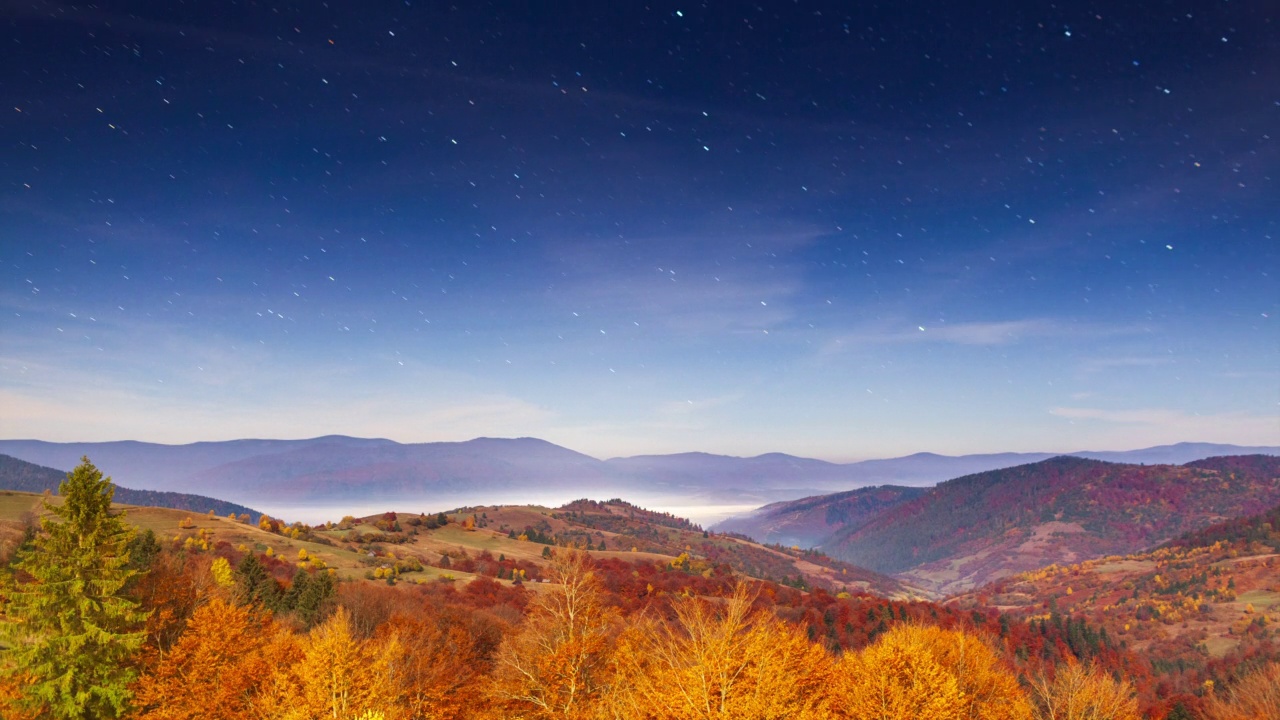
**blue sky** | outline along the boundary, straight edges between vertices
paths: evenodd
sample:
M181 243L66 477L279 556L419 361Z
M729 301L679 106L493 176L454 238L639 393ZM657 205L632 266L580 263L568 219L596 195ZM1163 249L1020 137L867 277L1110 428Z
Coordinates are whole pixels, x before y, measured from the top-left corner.
M925 3L848 11L844 4L764 4L746 11L669 5L542 15L503 7L380 6L376 9L121 5L110 13L55 3L3 5L21 73L5 82L0 184L0 436L72 441L130 439L169 442L342 433L412 442L535 435L599 457L694 450L746 455L775 451L842 460L919 452L1121 449L1188 440L1264 444L1280 443L1280 301L1277 190L1280 71L1267 9L1250 3L1166 3L1110 14L1077 3L939 10Z

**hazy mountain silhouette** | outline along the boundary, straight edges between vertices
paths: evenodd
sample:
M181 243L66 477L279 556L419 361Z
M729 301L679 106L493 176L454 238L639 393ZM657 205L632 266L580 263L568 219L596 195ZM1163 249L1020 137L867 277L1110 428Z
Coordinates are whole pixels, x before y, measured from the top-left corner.
M715 497L747 504L881 484L928 486L953 477L1043 460L1052 454L1003 453L953 457L924 453L899 458L840 464L776 453L744 458L703 453L644 456L601 460L534 438L480 438L463 442L404 444L389 440L329 436L300 440L243 440L167 445L130 441L97 443L53 443L34 440L0 440L0 453L66 471L85 456L124 485L134 488L217 495L248 503L311 503L414 497L500 495L516 500L532 491L572 491L602 496L644 494L705 499ZM1184 462L1212 455L1280 452L1280 448L1243 448L1234 446L1187 443L1122 453L1078 453L1084 457L1130 462Z

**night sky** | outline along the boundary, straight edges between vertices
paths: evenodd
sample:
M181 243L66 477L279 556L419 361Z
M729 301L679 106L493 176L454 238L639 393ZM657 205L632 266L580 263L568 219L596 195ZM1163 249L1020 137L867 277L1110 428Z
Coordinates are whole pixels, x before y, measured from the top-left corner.
M419 442L528 434L600 457L693 450L745 455L774 451L838 460L910 453L1127 449L1177 441L1280 443L1280 6L1264 0L1137 2L562 3L412 2L0 2L0 437L69 441L132 439L162 442L345 434Z

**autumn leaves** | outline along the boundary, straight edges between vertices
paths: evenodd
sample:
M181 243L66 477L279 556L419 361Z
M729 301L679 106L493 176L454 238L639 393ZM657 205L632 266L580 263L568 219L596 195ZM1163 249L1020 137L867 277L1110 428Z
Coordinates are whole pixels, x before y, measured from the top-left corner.
M943 606L921 604L914 615L876 598L858 606L816 593L777 603L777 586L734 584L727 573L716 582L669 567L592 560L584 553L562 548L549 557L551 583L529 589L489 580L394 587L361 581L334 583L330 574L297 569L286 590L263 562L290 566L228 547L219 557L164 550L147 533L137 537L110 508L111 482L86 463L63 485L64 502L22 548L3 588L10 647L0 654L0 715L7 719L117 717L164 720L256 718L262 720L460 720L464 718L525 718L531 720L1134 720L1140 716L1133 688L1111 672L1075 662L1090 645L1086 628L1068 622L1055 647L1048 644L1060 622L997 627L963 619ZM1206 683L1193 708L1213 720L1263 717L1280 706L1280 673L1274 665L1219 692ZM1077 648L1070 627L1083 637Z
M410 615L381 605L385 600L402 610L388 588L348 593L334 614L303 636L258 610L215 597L196 611L179 639L135 684L134 706L141 720L378 718L509 718L581 720L970 720L1018 720L1101 717L1127 720L1139 717L1130 689L1107 676L1072 665L1027 693L986 641L964 632L906 624L897 625L869 647L837 657L768 610L756 607L745 584L727 598L681 597L625 620L606 600L585 553L561 552L552 560L554 582L532 601L523 620L487 651L463 625L423 606ZM1091 715L1084 711L1105 708L1107 715Z
M585 556L575 554L556 558L557 588L536 600L521 631L501 646L490 690L497 717L634 720L824 719L841 720L1016 720L1105 717L1114 720L1135 720L1139 717L1131 689L1101 673L1071 665L1071 710L1063 715L1059 684L1047 679L1032 699L985 641L964 632L900 624L864 650L835 657L766 610L755 609L746 586L740 585L730 598L715 600L687 597L674 600L668 616L645 615L621 625L610 609L603 606ZM1099 698L1118 701L1105 707L1107 715L1090 715Z

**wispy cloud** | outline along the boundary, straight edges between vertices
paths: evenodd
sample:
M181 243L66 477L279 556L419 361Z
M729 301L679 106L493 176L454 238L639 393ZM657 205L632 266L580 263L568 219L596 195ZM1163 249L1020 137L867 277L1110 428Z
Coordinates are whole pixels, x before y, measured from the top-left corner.
M560 261L564 278L552 300L575 312L584 310L592 314L656 326L686 337L730 333L758 333L785 325L795 316L794 301L806 288L801 265L794 254L815 240L819 233L814 229L790 230L744 235L727 244L724 238L686 234L642 239L609 245L592 242L562 241L549 249Z
M716 397L684 400L673 400L660 403L657 409L657 414L661 416L674 417L690 416L708 412L729 405L742 399L743 394L735 394Z
M216 405L189 402L183 396L147 397L108 388L88 389L54 397L37 396L11 389L0 389L0 438L37 438L52 441L101 441L140 438L155 442L179 443L252 437L312 437L335 433L388 438L404 442L439 440L462 440L484 435L517 436L536 434L536 429L555 418L552 412L520 399L497 395L464 397L435 403L418 397L381 396L360 402L335 403L324 397L293 397L287 402L252 404L238 400ZM85 417L84 407L110 407L110 412Z
M1132 334L1138 330L1132 326L1065 322L1058 320L1040 318L1014 320L955 323L912 327L904 323L891 329L884 328L847 333L833 338L824 350L824 354L837 354L842 351L868 346L935 343L972 346L1000 346L1038 339L1082 339Z
M1055 407L1049 410L1052 415L1066 419L1074 423L1091 423L1103 426L1125 426L1127 439L1145 438L1145 442L1162 443L1188 440L1262 445L1280 442L1280 415L1259 415L1243 412L1200 414L1175 409L1153 408L1121 410L1081 407Z
M1088 359L1081 365L1081 370L1086 373L1095 373L1113 370L1126 369L1143 369L1170 365L1176 362L1174 358L1153 356L1136 356L1132 357L1105 357Z

